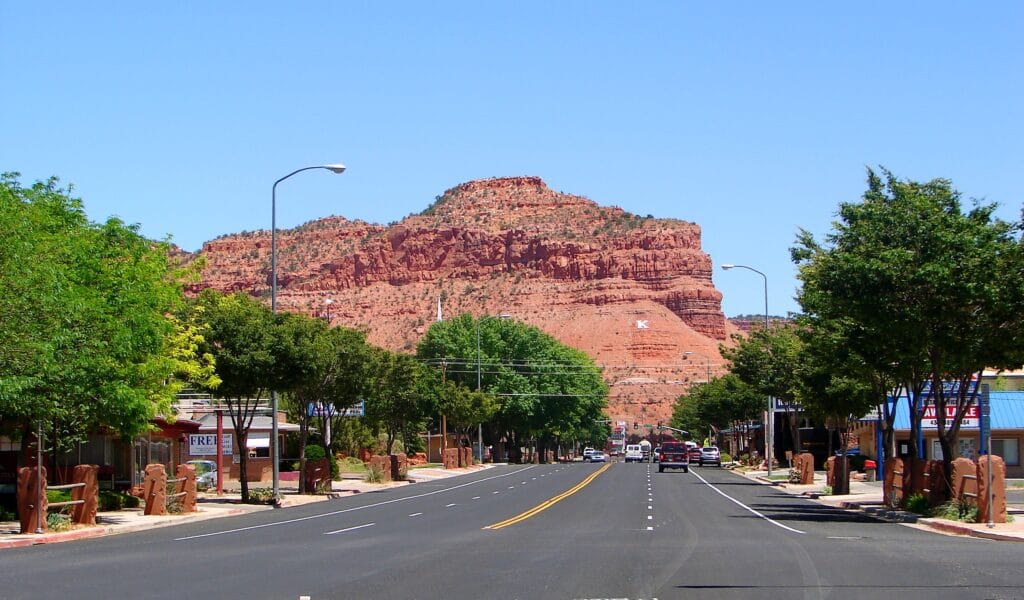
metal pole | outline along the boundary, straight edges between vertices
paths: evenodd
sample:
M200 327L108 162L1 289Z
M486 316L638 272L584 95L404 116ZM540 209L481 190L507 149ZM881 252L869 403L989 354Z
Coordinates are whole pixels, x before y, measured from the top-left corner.
M276 188L279 183L300 172L315 169L326 169L338 174L342 173L345 169L344 165L338 164L334 165L320 165L301 168L294 171L275 181L272 187L272 230L271 259L271 302L272 314L276 314L277 277L276 268L277 259L276 252ZM274 500L274 506L278 506L279 495L279 456L280 452L278 436L278 424L277 420L278 404L276 390L271 389L271 438L272 482L272 493ZM244 447L240 452L245 452Z
M42 468L41 464L42 460L42 422L40 419L37 423L37 437L36 441L37 449L36 488L36 528L35 533L40 534L44 533L42 525L42 507L43 503L42 486Z
M477 360L476 368L477 374L477 392L481 392L481 353L480 330L481 323L485 317L477 320L476 325ZM482 430L482 423L478 423L478 458L481 464L483 463Z

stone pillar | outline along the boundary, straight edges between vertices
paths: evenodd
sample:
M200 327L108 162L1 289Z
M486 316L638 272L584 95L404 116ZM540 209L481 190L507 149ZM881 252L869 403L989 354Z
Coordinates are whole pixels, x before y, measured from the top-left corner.
M978 491L978 483L976 477L978 469L973 461L965 457L961 457L953 460L951 464L952 472L951 480L953 488L952 491L953 500L961 503L966 502L972 505L976 505L976 498Z
M305 494L316 494L322 486L325 481L330 481L330 467L329 460L325 458L324 459L312 460L306 460L306 469L304 474Z
M176 479L181 480L176 483L175 490L175 494L185 494L177 497L181 504L181 510L185 513L197 511L197 492L195 470L195 466L187 464L179 464L176 468Z
M459 462L458 449L456 448L447 448L444 452L443 461L444 459L443 468L446 469L453 469L458 467Z
M992 503L991 507L993 523L1007 523L1007 515L1005 481L1006 467L1002 457L994 455L984 455L979 458L977 471L979 522L989 522L989 468L992 472Z
M884 496L883 501L889 507L894 508L902 504L904 497L903 485L904 479L904 463L902 459L891 457L885 460L884 469L884 477L883 490Z
M404 452L390 455L391 479L397 481L402 481L406 479L408 474L409 461L407 456Z
M41 491L40 506L36 505L37 487L37 469L33 467L22 467L18 469L17 492L17 501L21 534L35 533L38 524L42 531L46 531L46 515L48 504L46 496L46 467L40 467L39 482Z
M835 484L836 466L836 456L831 456L826 459L826 485L834 488Z
M72 505L72 521L77 524L95 525L98 501L98 465L78 465L73 468L72 483L83 483L85 487L76 487L71 489L71 497L73 501L83 500L82 504Z
M934 460L928 460L925 465L925 485L927 489L927 496L930 506L934 507L942 504L947 500L945 474L942 461Z
M387 482L391 481L391 461L389 456L379 455L375 455L370 457L370 469L378 469L381 474L381 478L382 482Z
M803 485L811 485L814 481L814 456L810 453L804 453L796 456L800 457L800 483Z
M143 484L144 515L164 515L167 513L166 506L166 496L167 478L165 468L163 464L148 464L145 469Z

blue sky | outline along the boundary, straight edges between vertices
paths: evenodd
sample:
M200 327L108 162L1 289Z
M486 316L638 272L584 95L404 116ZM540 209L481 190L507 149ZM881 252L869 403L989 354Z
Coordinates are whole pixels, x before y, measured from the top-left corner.
M865 187L865 167L883 165L903 179L949 178L965 197L998 202L1003 219L1020 218L1024 164L1024 2L550 2L39 2L0 0L0 65L6 83L0 98L0 170L21 172L23 184L55 175L74 187L94 221L117 215L154 239L167 237L190 251L221 234L270 228L270 188L275 179L303 166L343 161L350 169L340 177L321 170L301 174L278 186L278 226L291 227L329 214L386 224L420 211L446 189L470 179L535 174L554 188L643 215L684 219L700 224L727 315L764 312L763 279L747 270L721 271L721 263L747 264L767 274L771 314L797 311L795 271L788 254L799 227L824 235L840 202L858 200Z

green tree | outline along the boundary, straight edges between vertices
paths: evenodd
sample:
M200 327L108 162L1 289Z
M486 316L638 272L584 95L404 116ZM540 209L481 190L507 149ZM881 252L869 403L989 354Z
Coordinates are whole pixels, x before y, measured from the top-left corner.
M277 319L265 305L243 293L224 295L207 288L197 298L208 327L202 350L214 356L221 383L213 392L224 400L231 422L240 457L239 468L242 500L249 501L247 440L253 420L258 411L266 407L269 393L272 389L283 389L276 352L280 350L280 335L276 326Z
M293 375L284 395L286 407L300 425L298 454L300 461L300 471L305 472L305 449L312 426L316 425L320 432L328 455L333 456L333 437L327 433L340 431L345 410L355 406L364 397L368 379L368 365L370 361L370 349L366 342L364 333L343 327L330 328L324 321L297 314L288 314L282 320L282 337L278 354L283 362L282 367ZM305 476L300 478L300 492L305 494Z
M394 443L399 436L406 440L414 431L419 432L425 418L423 395L424 378L427 377L424 366L413 356L377 349L371 368L370 382L368 390L365 421L376 430L382 429L386 435L385 453L392 453Z
M731 372L763 395L774 397L785 405L786 426L790 436L791 450L798 451L801 447L800 433L797 424L797 411L791 409L799 399L800 381L797 375L803 344L794 325L789 323L753 331L749 337L733 336L737 344L733 347L721 346L722 356L732 362Z
M182 304L182 291L168 263L168 244L146 240L134 227L112 218L99 225L87 221L81 200L72 197L70 188L60 188L56 177L23 189L15 173L0 175L0 284L5 294L0 309L0 421L7 432L23 436L39 421L53 427L55 448L76 441L102 426L129 438L148 429L154 415L172 417L171 404L184 379L194 375L202 379L196 356L187 352L193 336L171 317Z
M713 379L709 382L695 385L690 393L679 397L673 407L672 426L689 432L693 435L711 430L716 431L731 429L739 441L747 422L758 419L765 408L765 396L732 372L724 376Z
M977 203L965 213L958 193L947 179L935 179L925 183L899 180L886 170L880 177L868 169L868 188L860 202L840 204L839 219L821 245L808 232L801 232L791 255L799 265L803 287L798 298L805 312L818 322L841 321L845 324L845 343L881 380L899 380L909 396L911 457L917 457L916 441L924 403L935 404L939 437L947 473L958 448L956 442L963 415L974 401L966 384L986 367L1011 368L1023 363L1022 322L1022 252L1019 223L1007 223L994 218L995 205ZM959 381L958 391L950 396L941 382ZM951 423L945 420L945 406L954 406L955 416ZM938 392L929 398L924 393L926 384Z
M426 363L444 367L446 379L458 382L468 389L476 389L478 380L481 390L498 398L500 405L491 422L487 423L488 437L492 442L500 438L507 439L512 460L521 460L520 447L532 444L544 457L544 451L556 447L562 441L592 440L606 404L608 387L602 380L599 368L581 351L565 346L536 328L511 319L484 318L477 320L466 313L454 319L433 324L418 346L417 356ZM477 353L477 331L481 342Z

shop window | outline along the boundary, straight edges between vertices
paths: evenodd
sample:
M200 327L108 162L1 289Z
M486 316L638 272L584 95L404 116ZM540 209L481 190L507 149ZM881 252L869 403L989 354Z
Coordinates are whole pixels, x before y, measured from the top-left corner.
M1014 438L1008 439L993 439L991 440L992 448L992 453L1003 458L1007 466L1020 466L1019 453L1019 440Z
M967 438L959 438L959 456L973 460L977 460L977 443L975 439ZM943 460L943 454L939 440L936 439L932 441L932 447L931 458L934 460Z

